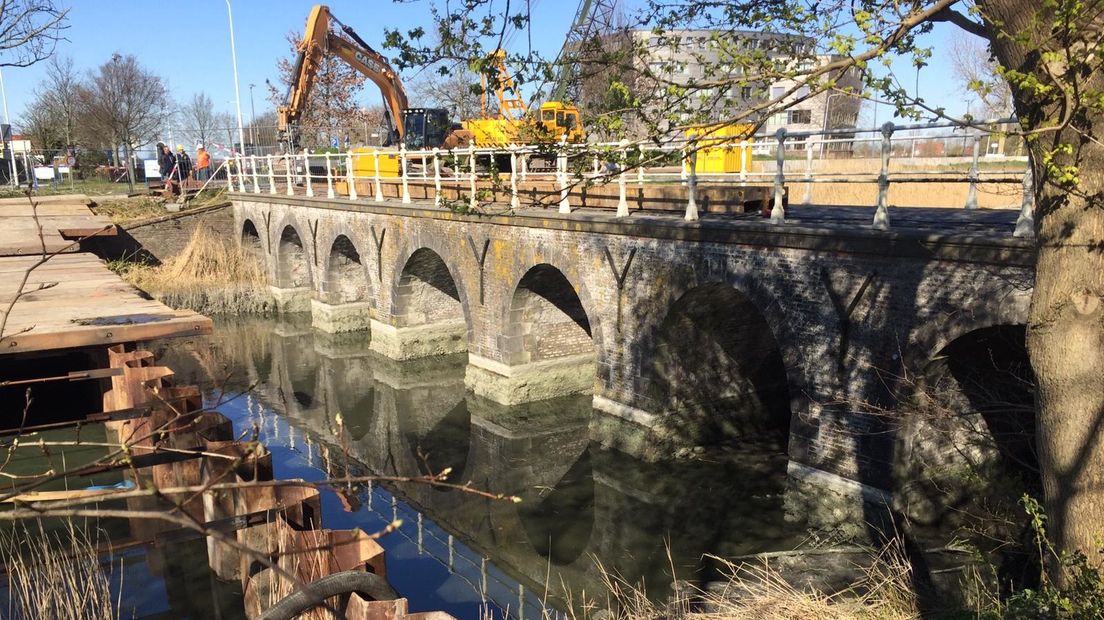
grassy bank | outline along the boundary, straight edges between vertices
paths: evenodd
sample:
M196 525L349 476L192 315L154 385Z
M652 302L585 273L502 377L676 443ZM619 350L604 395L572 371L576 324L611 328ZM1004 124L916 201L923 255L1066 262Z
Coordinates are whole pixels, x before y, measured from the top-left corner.
M159 266L123 260L109 263L110 267L130 283L171 307L191 309L206 314L270 314L275 309L260 262L246 250L229 240L216 236L198 227L188 244L180 254L167 260Z

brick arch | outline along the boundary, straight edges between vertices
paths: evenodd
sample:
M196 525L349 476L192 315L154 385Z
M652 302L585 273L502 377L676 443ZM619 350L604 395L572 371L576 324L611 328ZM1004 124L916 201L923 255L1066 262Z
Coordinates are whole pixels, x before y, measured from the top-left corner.
M391 281L390 312L397 327L405 327L443 321L462 319L470 336L472 328L472 320L466 287L460 272L448 259L450 255L442 250L437 243L416 244L404 245L397 257ZM450 305L450 299L455 302L457 306Z
M597 356L600 329L588 291L579 278L577 285L563 270L548 261L529 266L513 283L510 296L502 309L502 325L506 326L503 338L508 343L504 352L510 364L520 364L588 353Z
M345 303L369 300L372 294L371 273L368 267L368 254L364 252L365 244L358 244L355 235L343 230L336 232L319 247L325 248L325 260L321 264L321 283L322 297L330 303Z
M1002 325L1027 325L1031 291L1025 290L1008 293L980 296L960 309L938 319L920 320L910 339L912 345L906 349L904 362L907 368L918 369L923 367L944 348L963 335L982 329Z
M251 254L263 259L265 252L264 244L259 230L251 218L244 218L240 228L238 241L245 250Z
M785 361L783 346L766 316L769 311L781 312L761 290L750 294L729 279L712 279L686 288L666 306L661 319L653 325L647 350L640 352L649 410L661 415L664 428L681 442L697 444L723 441L756 439L784 448L788 440L794 409L793 388ZM763 305L773 309L764 312Z
M292 288L311 287L313 282L313 271L307 242L294 225L288 224L281 229L276 243L275 264L276 285L283 288Z

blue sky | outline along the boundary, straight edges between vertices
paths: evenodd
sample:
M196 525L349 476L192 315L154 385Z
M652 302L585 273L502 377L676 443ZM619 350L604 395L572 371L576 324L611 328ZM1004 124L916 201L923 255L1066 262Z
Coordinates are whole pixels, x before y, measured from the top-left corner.
M207 92L217 110L234 112L234 90L225 0L190 0L186 2L141 2L130 0L70 0L69 28L57 51L71 56L82 73L104 63L114 52L135 54L143 65L166 77L173 99L183 102L199 91ZM253 97L258 115L269 108L264 81L276 78L276 58L290 54L284 36L290 29L301 33L313 2L304 0L232 0L243 115L247 122L250 116L249 84L256 84ZM355 29L369 43L382 43L384 27L407 29L419 26L430 27L430 0L397 3L390 0L328 0L334 16ZM925 97L953 112L965 112L966 97L954 91L946 54L941 51L951 26L939 25L928 40L937 46L935 58L920 74L920 88ZM576 9L576 0L532 1L535 25L532 31L533 47L547 55L556 54ZM41 64L27 68L5 68L3 73L9 110L14 124L31 98L46 69ZM370 88L365 90L365 105L380 104L379 93ZM879 122L889 117L887 108L879 112ZM524 44L524 36L516 36L515 46ZM908 83L916 78L910 69Z

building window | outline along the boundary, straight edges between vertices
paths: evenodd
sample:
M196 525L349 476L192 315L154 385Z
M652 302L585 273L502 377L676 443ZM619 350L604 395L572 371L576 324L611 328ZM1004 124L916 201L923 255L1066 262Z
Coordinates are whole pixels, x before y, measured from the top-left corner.
M753 98L754 94L753 87L749 86L744 86L740 88L740 97L745 100L749 100Z
M811 124L811 110L790 110L788 113L788 122L791 124Z
M784 94L787 89L783 86L771 86L771 99L780 99Z
M789 150L796 150L803 151L806 147L806 136L795 136L788 138L785 144Z
M804 98L809 96L810 90L808 86L802 86L796 91L795 96L798 98Z
M787 122L787 112L779 112L771 115L768 119L767 124L770 125L785 125Z

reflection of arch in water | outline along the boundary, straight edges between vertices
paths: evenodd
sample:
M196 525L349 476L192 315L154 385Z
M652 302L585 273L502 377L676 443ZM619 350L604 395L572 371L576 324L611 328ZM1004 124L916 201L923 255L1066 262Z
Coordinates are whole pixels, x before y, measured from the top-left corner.
M411 418L414 412L409 411L404 415L400 415L399 423L400 429L408 444L413 460L424 474L427 464L432 473L438 473L447 468L451 469L448 481L462 483L467 481L471 443L471 416L465 400L461 399L445 416L435 422L428 431L420 434L420 429L415 429ZM450 491L449 487L432 487L438 491ZM401 472L408 475L419 472ZM419 449L425 460L419 457Z
M329 360L327 379L333 397L328 400L336 406L336 410L329 412L331 417L338 413L342 415L343 424L352 440L359 441L372 429L376 412L375 404L376 398L376 387L370 378L366 360L359 358L339 358Z
M518 516L530 545L543 557L556 566L563 566L574 563L589 546L595 523L595 490L593 461L589 447L578 458L567 472L550 488L543 487L534 489L522 494L522 502L517 505Z
M300 410L306 410L311 408L315 405L317 396L319 360L312 343L312 339L310 335L282 338L281 343L282 360L287 379L284 388L285 398L290 406L294 402Z

